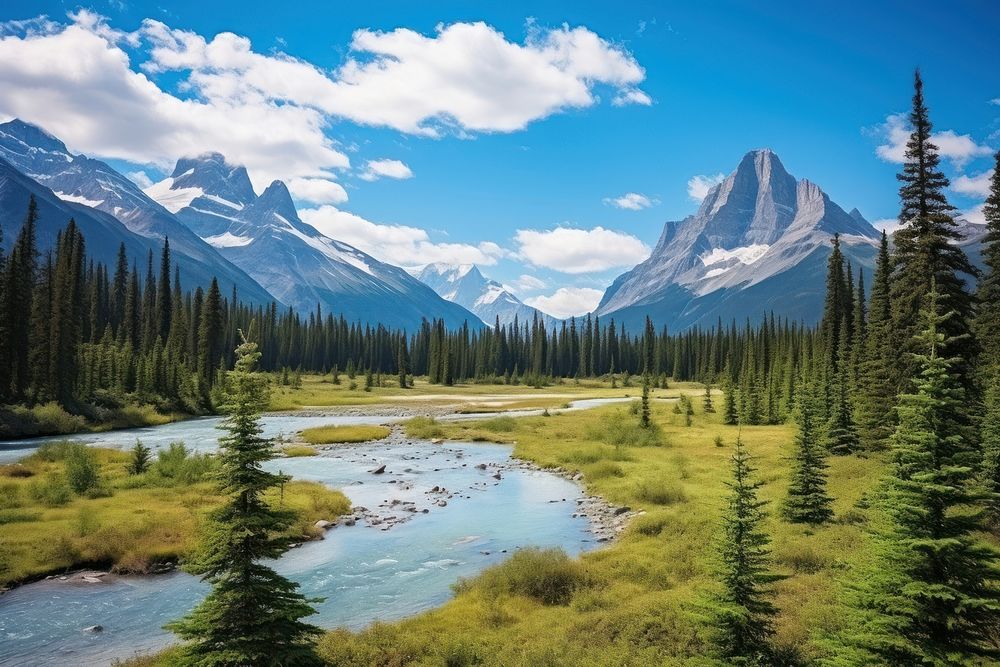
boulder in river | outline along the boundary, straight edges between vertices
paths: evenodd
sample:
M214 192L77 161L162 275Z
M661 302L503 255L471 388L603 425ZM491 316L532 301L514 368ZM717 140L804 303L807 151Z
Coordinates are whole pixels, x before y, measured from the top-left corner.
M318 528L325 530L331 528L336 524L327 520L322 519L315 522L314 526Z
M373 470L370 472L373 474L382 474L384 473L386 469L386 465L384 464Z
M83 628L83 632L94 633L98 633L103 632L104 628L100 625L94 625Z

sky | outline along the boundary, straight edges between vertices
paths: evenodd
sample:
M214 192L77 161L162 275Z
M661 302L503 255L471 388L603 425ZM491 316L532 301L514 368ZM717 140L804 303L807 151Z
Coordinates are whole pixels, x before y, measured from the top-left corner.
M258 193L274 178L288 182L304 221L385 261L410 268L431 262L474 263L530 304L560 317L590 311L613 279L649 255L665 223L692 214L710 187L735 168L744 152L763 147L774 149L790 174L816 182L846 211L855 207L879 226L891 225L898 212L897 181L915 67L920 67L954 205L971 221L980 221L994 151L1000 147L1000 5L992 1L795 3L789 2L481 2L283 3L102 0L90 3L7 0L0 8L0 121L15 117L40 125L66 142L71 151L101 157L143 186L165 178L179 157L214 150L247 167Z

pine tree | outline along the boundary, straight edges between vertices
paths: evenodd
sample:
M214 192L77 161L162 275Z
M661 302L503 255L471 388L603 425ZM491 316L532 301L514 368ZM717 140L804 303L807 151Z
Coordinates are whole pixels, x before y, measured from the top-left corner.
M722 591L712 606L712 622L715 632L715 645L718 653L728 664L757 665L769 664L770 639L773 634L773 619L777 612L770 600L772 593L769 586L777 579L770 573L769 538L760 527L765 517L764 507L767 503L758 499L757 493L763 483L755 479L750 457L741 440L737 438L732 459L732 480L726 483L730 492L723 518L724 536L720 551Z
M206 294L200 318L198 371L199 382L204 402L208 401L209 392L213 384L221 353L221 338L223 327L223 315L221 299L218 283L214 278Z
M885 483L883 528L877 536L875 565L858 584L853 603L854 617L840 638L833 665L897 664L979 664L974 658L1000 658L995 639L1000 617L1000 552L977 537L983 529L983 505L990 495L981 491L974 476L978 458L975 433L968 415L965 390L954 370L960 364L955 358L943 356L942 351L958 347L944 334L955 311L939 315L941 295L936 294L934 280L928 297L916 360L917 375L912 379L913 393L899 395L899 423L892 440L894 465Z
M724 400L723 423L727 425L736 425L739 421L736 397L736 389L731 380L724 390Z
M26 216L7 261L6 272L6 314L9 333L10 395L16 399L22 399L26 396L31 380L31 372L29 361L31 346L31 314L35 309L32 304L38 270L38 254L36 245L37 204L32 194L29 200Z
M915 342L920 329L920 311L926 308L932 279L936 290L955 314L944 325L943 333L950 347L940 350L942 355L959 359L954 370L963 376L963 386L970 400L976 400L978 391L970 366L976 357L976 342L971 335L970 324L973 312L973 301L962 276L975 276L978 272L955 241L961 238L952 215L955 209L948 203L945 192L949 182L940 170L937 147L931 142L932 127L924 101L922 81L918 70L915 74L913 104L909 119L913 129L906 148L906 161L898 178L901 182L900 195L902 204L899 220L902 226L894 234L894 274L892 284L892 305L895 331L891 339L902 342L904 351L916 352ZM897 354L900 378L913 378L917 375L912 355Z
M897 389L894 331L891 302L891 261L887 234L883 232L873 280L866 332L858 374L858 387L854 397L856 421L861 442L867 450L876 450L886 447L894 427L894 408Z
M149 469L151 458L151 449L147 446L137 439L130 453L130 459L127 470L130 475L137 475L145 473Z
M850 369L847 361L847 341L846 336L841 336L837 356L841 361L836 369L831 369L830 374L828 394L831 400L827 433L827 443L831 452L838 455L844 455L854 452L858 447L858 438L853 419L850 397Z
M711 385L706 383L703 404L703 409L705 413L714 413L715 410L712 398L711 389Z
M267 404L267 378L254 370L261 356L255 343L243 341L236 350L236 367L229 373L226 406L229 415L221 426L229 433L220 440L220 491L226 498L224 505L210 514L210 524L197 557L189 569L213 586L207 598L184 618L167 626L187 642L181 647L180 664L205 666L238 665L320 665L311 641L322 631L301 619L314 613L311 602L297 591L298 585L279 575L260 561L277 558L288 549L289 540L274 536L292 523L295 513L274 508L263 498L266 491L281 484L282 476L265 471L261 465L272 457L270 441L261 437L260 414Z
M1000 151L995 155L995 166L991 182L990 194L984 205L983 210L987 225L987 232L983 246L983 259L988 269L978 285L978 298L979 308L975 324L983 352L980 373L984 380L985 390L985 402L982 426L983 476L990 491L1000 494ZM993 512L995 518L1000 515L1000 506L996 506Z
M832 518L831 499L827 492L825 449L820 439L821 428L816 419L814 403L815 399L811 396L805 396L800 402L797 415L798 431L795 441L795 451L792 477L785 502L782 508L784 517L790 522L799 523L820 524Z
M650 415L650 389L649 372L643 374L641 401L640 410L640 426L643 428L649 428L651 424Z

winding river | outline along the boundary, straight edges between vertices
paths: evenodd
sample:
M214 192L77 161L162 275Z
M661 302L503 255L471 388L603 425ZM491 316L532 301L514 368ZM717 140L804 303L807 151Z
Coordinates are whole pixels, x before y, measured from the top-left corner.
M367 508L367 520L330 530L324 540L311 542L292 550L275 563L276 570L300 583L306 595L326 598L311 621L323 627L361 628L376 620L394 620L445 602L451 595L451 584L505 558L513 550L523 546L560 547L573 555L596 545L589 520L576 511L581 488L561 477L515 465L508 445L461 443L434 444L426 441L399 440L338 448L310 458L276 459L267 465L297 478L313 480L344 491L354 506ZM19 587L0 597L0 665L106 665L115 659L159 649L174 640L161 626L192 608L208 590L198 579L179 571L164 575L115 577L86 581L79 577L54 578ZM100 446L130 447L137 437L156 448L181 440L196 451L216 448L218 418L203 418L149 428L80 435L70 438ZM319 424L389 423L395 418L356 416L306 416L268 415L263 421L266 436L284 435ZM22 458L46 439L0 443L0 462ZM584 409L624 399L594 399L573 403L569 409ZM384 475L372 475L371 470L385 464ZM101 632L84 631L95 624L103 627ZM457 420L477 415L453 415ZM533 410L511 414L538 414Z

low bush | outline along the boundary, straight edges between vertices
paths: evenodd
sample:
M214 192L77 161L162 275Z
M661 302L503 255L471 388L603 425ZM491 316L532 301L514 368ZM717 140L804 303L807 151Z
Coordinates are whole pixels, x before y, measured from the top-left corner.
M588 438L619 447L635 447L662 446L668 444L661 430L655 423L645 428L641 426L637 420L632 418L624 412L616 412L609 416L598 425L591 428L588 432Z
M504 415L483 421L480 425L483 429L493 432L506 433L514 431L516 427L516 422L515 418L508 415Z
M670 516L666 513L662 512L652 512L637 517L633 519L630 525L632 530L642 535L651 537L659 535L667 526L670 520Z
M410 419L404 425L405 434L411 438L428 439L443 437L444 431L440 424L432 417L422 416L418 416Z
M0 477L19 478L28 478L34 475L34 472L29 468L19 463L12 464L0 465Z
M619 464L609 461L599 461L588 466L584 469L584 473L587 479L592 480L596 480L611 477L622 477L625 473Z
M459 581L455 586L456 593L479 590L490 597L505 595L518 595L528 597L547 605L563 605L569 602L574 592L584 584L585 578L581 565L573 560L561 549L526 548L516 551L511 558L503 563L487 570L474 579Z
M661 505L668 505L686 500L686 495L682 486L679 482L667 479L660 479L656 480L643 480L636 485L635 495L641 500Z
M96 454L84 444L72 444L68 448L65 464L67 482L76 494L84 495L99 486L99 469Z
M35 480L28 484L28 492L31 499L49 507L55 507L67 504L72 499L72 491L63 476L57 473L52 473L43 480Z
M163 482L178 484L193 484L201 480L216 467L217 463L215 458L207 454L190 453L182 442L174 442L169 445L168 449L159 451L157 460L151 469L152 476L159 478Z
M288 457L309 457L317 455L317 450L313 447L302 445L290 446L286 447L281 450L284 455Z

